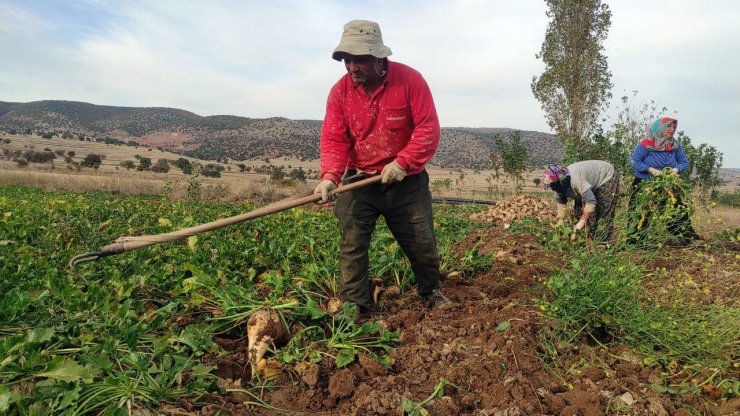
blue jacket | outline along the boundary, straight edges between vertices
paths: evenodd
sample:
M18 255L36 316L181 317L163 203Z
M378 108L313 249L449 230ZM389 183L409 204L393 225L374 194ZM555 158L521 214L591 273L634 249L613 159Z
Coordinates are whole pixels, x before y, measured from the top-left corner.
M674 149L663 151L656 151L652 148L653 144L653 140L649 139L644 139L635 148L630 157L629 165L635 169L635 176L639 179L646 180L650 180L651 176L647 170L651 167L661 170L664 168L677 168L680 173L689 168L689 162L680 144Z

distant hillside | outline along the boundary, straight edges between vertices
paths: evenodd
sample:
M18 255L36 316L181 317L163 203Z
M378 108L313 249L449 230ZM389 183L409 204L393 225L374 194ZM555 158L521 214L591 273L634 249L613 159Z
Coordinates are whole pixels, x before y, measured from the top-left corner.
M319 138L322 122L318 120L292 120L279 117L263 119L256 119L225 115L203 117L184 110L169 108L144 108L103 106L80 102L62 101L39 101L27 103L0 102L0 129L10 132L41 134L49 133L87 139L114 139L126 142L130 141L204 159L215 159L227 157L231 159L256 159L289 156L307 160L319 159ZM483 169L490 167L490 152L496 151L493 134L509 135L516 130L505 128L474 128L452 127L442 129L441 143L432 164L446 168L460 168ZM531 131L521 131L522 142L529 150L530 164L540 165L560 159L563 147L554 135Z

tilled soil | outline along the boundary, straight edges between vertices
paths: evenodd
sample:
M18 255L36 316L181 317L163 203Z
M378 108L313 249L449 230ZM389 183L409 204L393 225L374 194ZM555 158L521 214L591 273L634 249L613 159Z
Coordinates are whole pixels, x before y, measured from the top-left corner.
M740 414L740 398L727 399L712 397L712 393L675 395L657 393L650 384L660 384L660 368L641 365L640 357L620 346L604 347L597 343L578 348L560 343L543 344L540 339L547 331L546 319L534 304L543 279L565 262L561 254L542 251L535 236L512 236L495 226L462 242L461 251L483 238L486 243L484 253L498 253L490 271L469 277L449 277L443 281L443 291L453 304L428 310L414 294L381 297L376 309L367 317L400 334L402 342L391 354L393 365L388 369L364 354L350 366L337 370L331 360L298 368L284 367L275 381L276 387L262 392L262 398L281 411L243 405L249 398L245 393L232 393L208 399L209 404L198 410L184 403L195 414L204 414L303 415L402 415L401 406L404 399L420 402L431 394L441 378L456 385L446 387L443 397L436 398L424 406L430 415L491 415L504 416L527 415L690 415L694 414L719 415ZM219 341L230 354L219 359L217 374L233 385L250 378L245 342ZM547 359L557 353L557 363ZM497 327L508 320L509 328Z

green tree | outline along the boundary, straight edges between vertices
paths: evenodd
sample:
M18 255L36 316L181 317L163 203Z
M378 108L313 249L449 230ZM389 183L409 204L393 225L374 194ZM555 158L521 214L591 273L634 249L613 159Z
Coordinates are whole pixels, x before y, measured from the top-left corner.
M489 192L496 194L499 192L499 188L498 183L500 179L500 175L502 168L502 163L501 158L494 152L490 153L491 166L493 171L486 180L489 185L488 188ZM496 139L497 135L494 135L494 142Z
M671 114L666 107L658 108L657 101L641 102L638 98L638 91L634 91L631 97L625 95L621 97L621 103L617 109L616 118L610 130L606 133L610 140L609 160L620 174L631 174L632 172L628 165L630 155L642 138L646 136L647 131L659 114ZM599 143L591 143L600 146L604 145Z
M285 172L283 166L271 166L270 171L270 178L273 180L280 180L284 178L285 176Z
M296 180L300 182L305 182L307 178L306 173L301 166L297 169L292 169L292 170L288 176L291 178Z
M611 97L611 75L609 71L603 45L611 23L611 13L608 6L599 0L546 0L548 7L547 15L550 20L540 52L535 56L545 64L545 70L540 77L533 77L531 88L546 114L547 121L561 139L569 137L579 140L585 138L598 121L599 114L608 106L608 101Z
M55 153L46 151L42 152L32 151L33 150L28 150L23 153L23 157L29 162L36 163L45 163L52 162L56 157Z
M602 160L607 161L613 165L617 174L621 177L631 172L628 165L629 157L634 147L627 147L624 142L615 138L612 133L605 133L601 127L597 127L590 135L581 140L568 137L564 142L564 151L563 164L571 164L579 161L588 160Z
M131 160L125 160L120 162L120 166L126 169L127 170L129 170L135 167L135 162Z
M139 155L135 155L135 158L139 161L139 165L137 168L138 172L139 171L151 170L150 169L152 165L152 161L151 158L145 157L143 157Z
M185 174L189 174L193 173L193 166L191 162L187 159L183 158L179 158L175 161L171 163L178 168Z
M690 179L695 191L703 202L707 202L708 198L712 198L716 197L716 188L721 184L721 180L719 176L719 170L722 165L724 155L713 146L703 143L698 146L694 146L691 142L690 138L681 131L676 135L690 163L690 168L685 171L683 175Z
M521 135L519 131L516 131L508 136L508 140L503 138L500 134L495 134L494 139L495 143L501 157L502 166L504 171L512 180L515 184L516 192L520 193L522 189L523 175L527 168L526 163L528 156L527 148L521 142Z
M451 178L447 178L443 179L436 179L431 182L432 191L435 193L439 193L444 190L446 191L450 191L451 190L452 180Z
M221 173L220 173L223 169L223 167L219 165L213 164L209 164L207 165L201 169L200 174L206 177L219 178L221 177Z
M168 160L163 158L160 158L154 166L150 169L154 172L159 173L165 173L169 172L170 168L170 166Z
M97 169L100 165L102 163L102 159L100 155L94 154L88 154L81 162L80 164L85 167L91 167Z

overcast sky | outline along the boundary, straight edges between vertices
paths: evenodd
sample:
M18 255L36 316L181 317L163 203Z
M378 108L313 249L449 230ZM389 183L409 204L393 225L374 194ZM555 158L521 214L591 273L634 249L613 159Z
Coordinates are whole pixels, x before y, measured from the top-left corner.
M49 99L83 101L101 105L180 108L201 115L227 114L255 118L282 116L294 119L322 119L328 89L343 74L344 66L330 58L347 20L364 19L379 21L386 45L393 49L392 59L420 70L430 85L443 126L501 127L551 132L530 88L531 78L542 73L544 65L534 57L541 47L548 21L545 3L535 0L310 1L176 1L78 0L56 1L0 0L0 101L25 102ZM696 143L707 142L724 153L726 167L740 167L740 145L735 136L740 127L740 0L606 1L612 12L612 24L605 47L614 86L609 116L620 107L619 97L639 91L634 106L654 100L679 119L679 127Z

